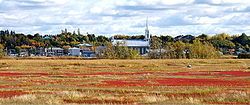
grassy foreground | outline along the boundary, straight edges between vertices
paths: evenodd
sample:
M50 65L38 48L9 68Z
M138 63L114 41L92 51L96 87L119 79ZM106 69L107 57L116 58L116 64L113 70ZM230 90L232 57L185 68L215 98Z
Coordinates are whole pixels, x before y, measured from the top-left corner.
M22 105L33 104L35 105L40 104L95 104L250 104L250 60L165 60L14 60L8 59L6 60L0 60L0 104L24 104ZM186 68L190 63L193 68Z

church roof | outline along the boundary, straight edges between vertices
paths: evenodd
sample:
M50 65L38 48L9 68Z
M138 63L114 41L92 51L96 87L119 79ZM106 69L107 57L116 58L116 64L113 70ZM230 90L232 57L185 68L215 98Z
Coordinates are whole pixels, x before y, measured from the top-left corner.
M118 43L120 43L124 45L124 46L131 47L148 47L149 45L149 41L143 40L112 40L112 44L115 45Z

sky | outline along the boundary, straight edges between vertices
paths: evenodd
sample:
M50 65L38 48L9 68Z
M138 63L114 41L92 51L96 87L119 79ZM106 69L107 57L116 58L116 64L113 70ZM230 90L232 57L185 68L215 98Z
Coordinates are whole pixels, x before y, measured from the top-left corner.
M93 33L99 35L114 35L116 34L143 35L145 30L145 22L148 16L150 34L156 35L169 35L173 36L190 34L194 35L207 34L211 35L221 33L238 34L245 33L250 34L250 0L0 0L0 30L14 30L19 33L32 34L39 33L43 35L48 34L57 34L61 32L61 30L66 28L70 31L80 29L82 33Z

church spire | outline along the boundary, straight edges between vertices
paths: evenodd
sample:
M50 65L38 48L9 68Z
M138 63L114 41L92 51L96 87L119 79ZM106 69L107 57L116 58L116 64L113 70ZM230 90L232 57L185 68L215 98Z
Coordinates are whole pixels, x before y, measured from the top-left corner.
M146 23L145 36L145 40L149 41L150 40L150 36L148 24L148 18L147 16Z
M146 23L146 30L148 30L148 18L147 16Z

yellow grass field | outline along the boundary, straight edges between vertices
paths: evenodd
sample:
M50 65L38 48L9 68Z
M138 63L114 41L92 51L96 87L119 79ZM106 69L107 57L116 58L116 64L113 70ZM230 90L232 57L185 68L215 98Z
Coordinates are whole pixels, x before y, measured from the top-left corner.
M132 104L198 104L250 104L250 60L225 59L197 60L48 60L31 60L1 59L0 62L0 104L12 104L25 105L29 104L33 105L42 104L60 105L65 104ZM190 64L191 68L186 67Z

